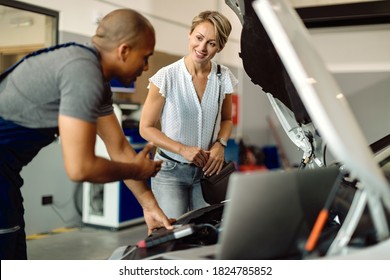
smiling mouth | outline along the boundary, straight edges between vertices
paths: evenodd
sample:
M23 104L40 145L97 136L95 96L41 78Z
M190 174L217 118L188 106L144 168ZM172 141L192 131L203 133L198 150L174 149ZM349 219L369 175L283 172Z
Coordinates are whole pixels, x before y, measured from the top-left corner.
M201 53L195 50L195 54L199 57L203 58L207 56L205 55L207 54Z

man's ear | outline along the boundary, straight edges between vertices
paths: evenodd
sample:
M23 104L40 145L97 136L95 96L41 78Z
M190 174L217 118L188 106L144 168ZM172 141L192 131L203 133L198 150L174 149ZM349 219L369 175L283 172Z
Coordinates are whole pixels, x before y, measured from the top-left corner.
M121 61L126 61L131 51L131 47L127 44L123 43L117 47L118 56L119 56Z

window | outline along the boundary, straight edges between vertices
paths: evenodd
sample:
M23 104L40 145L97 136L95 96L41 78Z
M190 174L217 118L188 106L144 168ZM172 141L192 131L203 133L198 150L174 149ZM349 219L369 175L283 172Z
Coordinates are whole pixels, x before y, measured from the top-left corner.
M50 46L58 42L58 21L59 13L55 11L16 1L0 0L0 73L5 71L9 67L28 53L38 49Z

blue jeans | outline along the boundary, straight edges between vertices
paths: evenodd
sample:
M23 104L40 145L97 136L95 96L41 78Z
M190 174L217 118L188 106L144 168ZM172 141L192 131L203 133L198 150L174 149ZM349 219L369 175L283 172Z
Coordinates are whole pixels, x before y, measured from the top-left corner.
M156 176L151 179L152 190L161 208L168 217L169 218L178 218L189 211L208 206L203 197L200 184L200 180L203 174L202 169L193 165L178 163L164 158L156 152L155 159L164 161L160 170Z

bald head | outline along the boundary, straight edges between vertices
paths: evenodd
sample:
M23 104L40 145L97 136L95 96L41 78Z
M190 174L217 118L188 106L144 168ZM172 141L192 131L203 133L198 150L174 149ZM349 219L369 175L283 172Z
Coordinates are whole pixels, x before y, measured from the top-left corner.
M119 9L111 12L104 17L97 28L96 33L92 38L92 42L101 49L107 51L125 43L132 47L136 48L141 40L143 36L150 35L154 38L155 36L155 32L151 23L143 16L134 10L128 9Z

